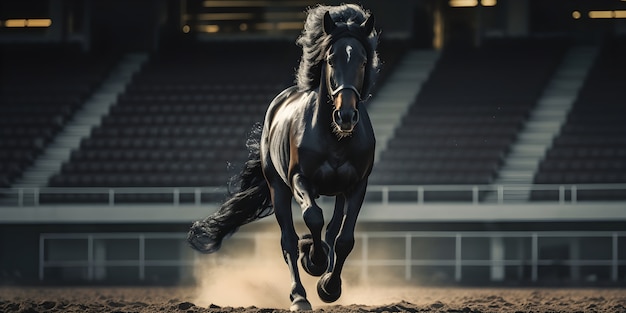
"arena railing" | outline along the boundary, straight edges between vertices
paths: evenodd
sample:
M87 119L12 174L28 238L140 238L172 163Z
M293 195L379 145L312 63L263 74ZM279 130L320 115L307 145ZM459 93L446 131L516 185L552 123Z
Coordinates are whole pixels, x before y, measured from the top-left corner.
M453 202L470 204L489 203L506 204L524 202L528 199L520 199L514 195L520 192L528 194L536 192L545 194L535 200L564 204L574 204L580 201L597 200L626 200L626 183L615 184L549 184L503 185L369 185L366 201L373 204L382 204L414 202L419 205L435 202ZM38 206L53 203L78 203L85 202L85 196L89 195L94 196L87 202L113 206L124 203L128 205L128 196L135 196L131 202L142 203L141 197L160 196L155 202L174 205L199 205L218 202L223 200L228 191L225 187L117 187L113 188L103 187L23 187L0 189L0 206ZM581 193L596 193L591 197L580 197ZM45 201L46 197L53 198L60 196L55 200Z
M526 280L535 283L550 277L542 277L542 269L558 270L565 267L573 280L583 280L583 267L600 267L604 281L615 283L624 279L622 271L626 264L622 242L626 237L626 232L622 231L368 231L355 233L360 251L348 260L347 265L354 268L362 281L367 281L380 268L392 268L401 269L400 277L407 281L416 278L414 271L421 268L431 272L435 269L445 267L451 281L461 282L467 279L466 275L475 271L477 267L488 268L491 281ZM205 256L186 254L163 259L149 258L147 240L176 240L185 250L185 233L41 233L39 240L39 280L46 280L46 269L63 268L82 268L86 270L86 281L96 281L96 269L125 266L137 268L138 282L146 279L146 269L150 267L164 267L191 268L197 264L208 261L227 264L237 263L250 264L250 258L264 259L263 249L267 247L267 242L279 244L280 234L267 232L239 232L230 240L245 240L253 242L251 250L249 245L245 252L252 253L240 256L229 254ZM97 244L104 250L107 240L132 242L137 252L122 260L106 258L106 253L95 253ZM414 250L425 240L437 240L431 246L439 252L431 255ZM557 256L546 252L553 249L556 242L570 249ZM477 250L474 241L481 239L486 248ZM55 248L62 248L61 243L72 244L61 251L50 251ZM75 251L69 259L63 251L68 249ZM386 251L380 251L380 240L384 240ZM515 272L506 274L505 268L515 268ZM515 253L504 253L508 249ZM443 244L440 240L445 240L448 244ZM57 240L60 245L52 245Z

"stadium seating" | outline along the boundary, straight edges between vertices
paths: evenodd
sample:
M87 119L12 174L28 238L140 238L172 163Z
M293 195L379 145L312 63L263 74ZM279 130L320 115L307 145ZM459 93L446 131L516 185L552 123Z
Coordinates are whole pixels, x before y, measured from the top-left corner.
M623 57L626 53L626 46L624 38L618 38L605 44L586 80L572 109L569 113L566 122L542 161L534 179L535 184L558 184L562 185L589 184L626 183L626 124L623 119L626 114L626 62ZM596 190L578 190L577 195L578 200L625 200L626 195L624 191L598 189ZM558 192L536 190L531 195L531 200L541 200L558 199Z
M556 41L550 42L543 40L493 40L479 48L451 47L443 51L438 63L399 126L371 176L370 184L395 185L414 185L487 184L491 183L517 134L565 50L567 43ZM466 200L471 197L471 193L465 193L460 197ZM446 196L444 200L454 200L455 195Z
M94 56L81 53L76 47L45 45L13 45L1 46L2 60L0 70L0 104L0 177L0 187L9 187L36 158L96 87L105 77L115 60L115 56Z
M225 186L248 156L245 145L247 133L255 123L262 122L265 111L272 98L286 87L293 84L294 72L301 53L296 45L285 42L215 42L209 44L186 47L158 52L136 76L99 126L93 129L89 137L83 139L80 149L73 151L71 158L62 168L61 172L51 178L49 185L55 187L178 187ZM106 201L106 195L42 195L43 202L71 201L85 202ZM401 44L383 44L382 57L386 57L384 67L391 67L406 48ZM171 195L137 195L117 198L119 202L171 201Z
M214 43L190 49L186 47L158 52L137 75L99 126L93 129L90 136L82 140L80 149L73 152L70 161L64 165L61 172L50 179L50 186L63 187L85 186L100 187L154 187L225 186L233 172L228 170L229 164L240 165L247 156L245 145L247 133L255 122L261 122L264 110L275 95L292 82L295 63L298 59L295 48L282 43L259 43L255 44L229 43Z

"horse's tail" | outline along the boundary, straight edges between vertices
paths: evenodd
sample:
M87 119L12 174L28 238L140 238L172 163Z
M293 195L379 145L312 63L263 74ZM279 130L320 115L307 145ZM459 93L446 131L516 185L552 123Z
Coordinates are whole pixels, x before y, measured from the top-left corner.
M189 231L187 239L192 247L203 253L211 253L217 251L220 247L223 239L237 231L239 227L246 224L273 214L274 211L270 196L269 187L262 173L260 155L260 140L262 128L261 124L256 124L251 131L246 144L249 151L249 157L239 175L233 178L237 184L237 190L231 192L228 198L216 212L204 219L194 222Z

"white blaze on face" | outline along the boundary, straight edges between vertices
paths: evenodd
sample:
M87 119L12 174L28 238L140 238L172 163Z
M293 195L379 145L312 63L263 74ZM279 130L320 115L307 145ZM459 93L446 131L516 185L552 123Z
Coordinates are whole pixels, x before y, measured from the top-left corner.
M349 63L351 58L351 52L353 48L349 45L347 46L346 47L347 59L347 63Z

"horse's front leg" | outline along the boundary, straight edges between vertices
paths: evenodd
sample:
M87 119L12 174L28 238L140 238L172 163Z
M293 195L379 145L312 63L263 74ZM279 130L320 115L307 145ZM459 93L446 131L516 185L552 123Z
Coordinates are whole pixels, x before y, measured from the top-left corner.
M345 196L342 194L336 196L334 209L332 218L328 225L326 229L325 240L329 247L329 264L327 272L332 272L334 267L335 251L335 242L341 228L341 227L345 213Z
M290 309L292 311L312 310L311 305L306 296L306 292L302 284L297 266L298 254L298 236L294 228L291 206L291 190L285 184L276 184L279 185L270 187L273 205L274 205L275 216L281 229L281 245L284 259L288 266L290 271L292 284L291 285L290 298L292 302Z
M314 200L315 196L312 187L306 178L298 172L292 179L292 186L294 198L301 207L304 221L311 233L310 237L306 236L300 240L300 260L303 267L310 275L316 276L320 276L325 273L328 267L328 246L321 240L321 234L324 223L323 213L321 209Z
M357 220L364 198L367 185L367 181L365 180L358 184L352 192L346 195L347 203L346 213L338 235L335 241L335 252L336 258L333 270L322 276L318 282L317 288L320 299L328 303L336 301L341 295L341 273L346 260L353 248L355 243L354 233Z

